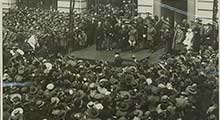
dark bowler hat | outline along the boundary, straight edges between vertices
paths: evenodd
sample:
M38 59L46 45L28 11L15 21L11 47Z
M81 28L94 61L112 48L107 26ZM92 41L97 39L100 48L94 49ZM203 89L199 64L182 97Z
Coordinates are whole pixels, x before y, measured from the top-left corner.
M90 108L92 109L88 109L87 112L88 118L94 118L92 119L98 118L99 114L100 114L98 110L94 108Z

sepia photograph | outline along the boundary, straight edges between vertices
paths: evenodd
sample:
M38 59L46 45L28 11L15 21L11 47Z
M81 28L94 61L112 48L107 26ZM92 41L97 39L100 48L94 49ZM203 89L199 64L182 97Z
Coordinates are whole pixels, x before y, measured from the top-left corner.
M1 43L2 49L2 53L1 94L1 103L2 113L0 117L3 120L219 120L219 4L220 0L0 0L2 25L1 30L2 39Z

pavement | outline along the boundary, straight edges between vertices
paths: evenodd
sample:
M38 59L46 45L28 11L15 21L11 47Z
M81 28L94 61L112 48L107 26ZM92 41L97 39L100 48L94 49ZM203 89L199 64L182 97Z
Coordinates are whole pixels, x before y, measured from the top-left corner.
M75 56L75 57L83 59L96 60L113 61L114 59L114 53L119 51L121 51L116 49L111 51L103 50L105 51L96 51L96 47L97 46L93 45L92 46L78 50L77 50L69 54ZM120 55L123 59L132 60L132 55L135 55L137 59L137 60L141 60L147 57L149 57L149 61L150 63L154 63L158 62L159 59L161 55L165 54L164 49L159 49L153 52L152 51L148 49L144 49L136 52L130 52L128 51L124 52L120 52Z

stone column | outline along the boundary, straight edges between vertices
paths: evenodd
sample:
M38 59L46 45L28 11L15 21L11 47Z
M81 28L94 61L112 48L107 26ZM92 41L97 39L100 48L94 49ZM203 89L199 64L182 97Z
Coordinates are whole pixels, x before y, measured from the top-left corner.
M74 10L80 13L86 10L87 6L87 1L85 0L75 0L75 3Z
M206 24L207 23L212 23L213 12L213 8L214 0L203 0L205 1L199 0L195 0L195 18L198 18L202 20L202 22ZM191 0L187 0L189 1Z
M187 14L188 12L187 21L189 22L194 20L195 19L196 11L196 1L198 0L187 0Z
M3 13L10 11L9 10L9 9L17 7L16 6L16 0L2 0L2 5Z
M58 4L57 5L58 11L65 12L67 12L68 14L70 7L70 0L58 0ZM75 0L74 12L75 11L76 11L80 13L86 10L87 8L87 1L85 0Z
M161 8L160 3L161 5L161 0L154 0L154 15L157 15L159 18L161 15Z
M147 12L151 13L153 16L154 12L153 13L154 9L154 0L138 0L138 14L141 14L142 17L145 17Z

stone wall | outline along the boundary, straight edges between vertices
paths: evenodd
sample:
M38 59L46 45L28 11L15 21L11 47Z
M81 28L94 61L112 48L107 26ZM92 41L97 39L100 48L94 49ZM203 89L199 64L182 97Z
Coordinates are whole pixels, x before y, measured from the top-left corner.
M9 9L17 7L16 6L16 0L1 0L3 13L10 11L9 10Z
M144 17L148 14L145 14L148 12L152 14L153 16L154 12L154 0L138 0L138 14L141 14L142 17Z
M57 9L62 12L67 12L67 14L70 10L69 11L70 7L70 0L58 0ZM75 0L75 3L74 10L78 12L84 12L82 11L86 10L87 6L87 4L86 0Z
M213 6L214 0L194 0L196 1L195 6L195 17L203 20L204 23L212 23L213 10ZM219 19L219 16L218 17Z

